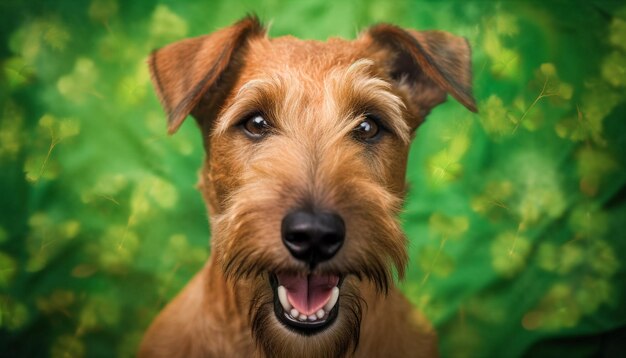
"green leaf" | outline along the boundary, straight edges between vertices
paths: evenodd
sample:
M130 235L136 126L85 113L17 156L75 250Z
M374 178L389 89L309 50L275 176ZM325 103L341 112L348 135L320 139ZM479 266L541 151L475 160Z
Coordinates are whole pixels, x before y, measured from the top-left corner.
M429 220L429 228L431 233L436 237L442 239L458 239L469 230L469 219L465 216L447 216L441 213L433 213Z
M525 268L527 257L531 250L532 246L528 238L522 236L515 232L505 232L497 237L491 244L491 251L492 265L495 271L506 278L511 278L515 276Z
M18 56L14 56L4 61L3 67L3 71L8 83L10 89L14 89L31 84L36 79L36 70L34 66L30 64L22 57Z
M71 38L70 34L62 24L58 22L52 22L48 24L48 25L43 34L43 41L54 50L62 50L66 49L67 45Z
M90 18L94 21L105 24L108 23L111 18L117 14L118 10L118 4L116 0L92 0L88 10L88 14Z
M451 274L454 270L454 261L443 249L443 245L437 246L430 245L423 248L418 254L417 261L423 273L427 276L433 275L441 277L445 277Z
M511 135L515 126L509 115L509 111L505 107L501 98L496 95L491 95L488 99L479 106L480 110L479 115L480 121L484 129L488 134L496 139L506 136Z
M78 104L82 104L90 98L97 98L102 96L96 89L96 86L99 75L99 71L96 65L92 59L81 57L76 60L73 72L65 76L62 76L57 82L57 88L60 94L64 96L69 101Z
M77 337L73 335L62 335L55 339L50 351L50 356L53 358L68 358L66 357L79 358L85 356L85 351L86 351L84 343Z
M129 229L129 227L121 226L111 226L101 238L97 247L90 249L97 255L99 266L105 271L115 274L122 274L127 272L132 264L139 248L140 242L137 234Z
M626 21L620 17L614 16L612 19L609 30L609 41L613 46L622 50L622 51L626 51Z
M74 292L66 290L59 290L54 291L49 297L38 297L36 303L37 307L42 313L50 315L51 314L60 314L67 315L69 311L71 306L76 302L76 296Z
M16 260L6 253L0 251L0 287L4 288L8 287L13 280L17 271L17 265Z
M182 38L186 36L188 32L188 26L186 21L180 16L175 13L166 5L161 4L157 5L152 15L149 27L149 31L151 38L159 44L165 44Z
M605 57L601 67L601 71L603 79L613 86L616 87L626 87L626 54L620 51L614 51L606 57Z
M525 316L525 322L532 321L532 324L525 323L528 329L539 329L551 331L558 330L564 328L572 328L577 324L581 317L582 313L577 301L575 300L573 290L571 286L564 283L555 283L544 296L536 307Z
M504 37L510 37L517 34L518 31L517 18L510 14L501 11L499 14L484 21L483 30L484 31L482 44L484 50L491 62L491 73L494 77L501 78L517 78L520 74L520 54L514 49L505 46Z
M618 164L611 154L605 150L594 148L590 146L583 146L576 153L576 161L577 171L580 178L580 189L582 193L590 197L596 196L599 192L608 175L618 169Z
M6 295L0 295L0 327L13 332L19 330L27 324L30 318L30 315L27 306L11 297Z
M611 277L616 272L620 265L614 250L610 244L603 240L596 239L591 241L590 245L587 249L588 251L587 255L591 267L600 277Z
M482 194L473 198L471 201L471 206L474 211L485 216L497 219L509 211L508 204L507 204L514 192L514 187L512 181L491 181L493 182L488 182Z
M23 127L24 118L23 111L14 101L7 101L0 120L0 164L3 159L15 159L18 153L21 151L24 144L25 131Z

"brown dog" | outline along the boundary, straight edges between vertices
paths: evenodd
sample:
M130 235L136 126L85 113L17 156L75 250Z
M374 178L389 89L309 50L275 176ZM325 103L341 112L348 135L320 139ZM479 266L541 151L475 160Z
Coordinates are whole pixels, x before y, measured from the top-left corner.
M476 111L471 92L470 49L465 40L440 31L415 32L384 24L372 27L355 40L304 41L289 37L269 39L256 17L248 17L211 35L181 41L154 52L149 60L154 85L169 118L169 133L175 132L188 114L194 115L201 129L207 154L199 185L209 210L212 229L212 253L208 263L155 320L141 344L140 357L334 357L343 356L378 357L437 356L436 336L423 316L415 312L394 285L394 271L401 279L407 262L406 239L396 218L405 196L405 174L409 145L416 129L431 109L450 94L472 111Z

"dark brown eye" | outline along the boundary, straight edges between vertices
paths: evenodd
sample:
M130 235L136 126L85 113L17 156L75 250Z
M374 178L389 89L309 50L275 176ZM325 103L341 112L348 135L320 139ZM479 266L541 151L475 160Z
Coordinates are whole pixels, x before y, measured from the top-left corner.
M243 123L243 127L247 135L253 138L260 138L268 134L271 129L269 123L259 114L257 114L252 116Z
M376 140L379 136L380 132L380 128L376 120L371 116L367 115L364 120L359 123L354 130L354 134L356 138L362 141L370 142Z

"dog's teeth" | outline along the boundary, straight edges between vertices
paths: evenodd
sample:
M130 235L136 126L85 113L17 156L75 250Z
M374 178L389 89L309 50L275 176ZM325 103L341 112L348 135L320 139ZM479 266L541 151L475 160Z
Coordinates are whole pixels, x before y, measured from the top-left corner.
M287 313L291 310L292 310L292 306L289 302L287 298L287 295L286 288L282 285L278 287L277 291L279 300L282 306Z
M307 320L307 316L303 314L299 314L301 315L298 318L298 320L303 321Z
M295 319L297 319L299 317L300 313L294 308L290 310L290 315Z
M322 309L321 309L316 312L316 316L318 319L322 319L324 317L325 313L326 312Z
M331 292L331 297L324 307L324 311L329 312L330 312L337 302L339 295L339 289L338 287L334 287Z
M308 315L308 320L311 321L315 321L317 320L317 316L315 315L310 315L309 317Z

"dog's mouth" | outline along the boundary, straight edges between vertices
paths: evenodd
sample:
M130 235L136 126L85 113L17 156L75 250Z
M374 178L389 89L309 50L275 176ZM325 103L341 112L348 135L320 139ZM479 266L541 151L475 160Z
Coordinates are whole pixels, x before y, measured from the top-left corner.
M288 328L296 332L304 334L315 334L329 327L335 320L338 314L339 306L339 291L342 281L341 276L330 274L314 274L302 275L287 273L271 274L270 283L274 292L274 310L278 320Z

